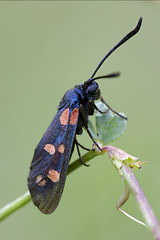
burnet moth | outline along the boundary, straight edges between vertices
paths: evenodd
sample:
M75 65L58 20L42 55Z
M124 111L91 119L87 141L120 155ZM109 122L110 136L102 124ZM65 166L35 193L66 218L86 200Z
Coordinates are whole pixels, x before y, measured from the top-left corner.
M75 146L76 146L80 160L84 165L86 165L82 160L79 148L83 146L77 142L76 135L82 134L83 128L85 128L90 137L99 150L102 151L94 139L88 127L88 116L93 115L95 109L102 114L107 112L101 112L96 106L94 102L95 100L99 99L112 111L116 114L124 118L126 118L110 108L101 95L99 87L95 80L106 78L116 77L120 74L116 73L97 77L95 75L106 59L120 46L136 34L140 29L142 22L142 18L140 18L136 27L123 38L118 44L113 47L101 61L90 78L82 84L75 86L72 90L67 91L59 104L57 113L35 150L28 178L28 187L34 204L38 207L40 211L46 214L52 213L57 207L61 198L65 183L69 162Z

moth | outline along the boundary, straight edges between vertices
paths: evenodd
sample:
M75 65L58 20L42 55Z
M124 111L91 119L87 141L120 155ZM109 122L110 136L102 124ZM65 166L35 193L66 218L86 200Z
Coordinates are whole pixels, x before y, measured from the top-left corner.
M142 18L140 18L136 27L130 32L116 45L109 51L101 61L89 79L82 84L78 85L66 92L64 96L59 104L57 113L35 150L28 178L28 186L33 202L41 212L48 214L52 213L58 206L64 187L66 179L68 167L75 145L76 146L79 156L81 162L85 165L80 154L80 147L89 150L82 146L77 140L76 136L82 134L84 128L85 128L89 136L100 151L103 151L93 138L88 126L88 117L94 114L95 109L102 114L107 112L102 112L95 106L95 100L99 99L113 112L121 117L126 118L110 108L101 95L99 87L96 81L98 79L115 77L119 76L119 73L114 73L107 75L95 77L96 74L104 62L114 51L137 33L140 29L142 22Z

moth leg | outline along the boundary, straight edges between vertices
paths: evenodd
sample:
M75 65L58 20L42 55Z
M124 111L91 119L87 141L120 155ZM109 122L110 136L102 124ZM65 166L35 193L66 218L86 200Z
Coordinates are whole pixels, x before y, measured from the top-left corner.
M102 152L102 150L95 140L94 139L91 133L88 128L87 126L86 128L87 132L92 140L93 142L100 151Z
M80 144L77 140L76 138L75 141L78 145L78 146L87 151L92 151L92 149L89 149Z
M75 142L77 149L77 150L79 157L81 163L87 167L91 166L87 164L82 160L82 158L80 151L79 146L79 145L76 139L75 138Z
M105 114L109 111L109 107L106 111L103 112L99 109L97 107L94 103L93 105L95 110L96 109L99 113L104 114Z
M107 104L102 96L100 96L100 98L101 102L105 104L108 108L109 109L114 113L122 118L126 119L127 121L128 118L122 115L115 111ZM97 109L96 108L96 110L97 110Z
M84 112L83 107L80 103L80 110L82 117L84 125L87 131L87 132L92 140L93 142L100 151L102 151L102 150L95 140L94 139L89 129L88 128L88 123L87 118Z

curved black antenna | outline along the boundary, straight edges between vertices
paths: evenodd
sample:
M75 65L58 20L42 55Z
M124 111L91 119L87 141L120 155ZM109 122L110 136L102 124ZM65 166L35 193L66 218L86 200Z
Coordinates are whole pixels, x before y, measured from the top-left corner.
M132 37L139 31L142 23L142 19L144 18L141 17L138 22L137 26L122 39L118 44L113 47L101 61L92 75L90 79L91 81L95 75L106 59L119 47L124 43L130 39Z
M110 74L96 77L91 79L90 82L91 82L98 79L107 78L111 78L120 76L120 73L119 72L115 72L115 73Z

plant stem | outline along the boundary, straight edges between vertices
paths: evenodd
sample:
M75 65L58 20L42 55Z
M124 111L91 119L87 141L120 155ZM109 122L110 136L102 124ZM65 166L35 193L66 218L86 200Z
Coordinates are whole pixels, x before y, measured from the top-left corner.
M28 191L13 201L6 205L2 208L0 210L0 221L1 221L12 213L19 209L20 208L25 205L29 202L30 202L31 198L29 191ZM80 167L83 166L79 159L78 159L69 165L68 172L69 175L71 173ZM97 156L99 154L95 152L97 151L89 151L89 152L82 156L82 158L85 163L89 161L93 158Z
M6 205L2 208L0 210L0 221L1 221L9 215L23 206L28 203L31 199L31 197L29 191L28 191L21 196L16 199L10 203Z
M121 171L123 175L124 180L127 184L136 198L138 204L143 216L148 227L151 231L152 232L155 239L160 240L160 226L158 221L154 213L145 196L135 176L129 167L125 164L123 164L123 166L121 169Z

